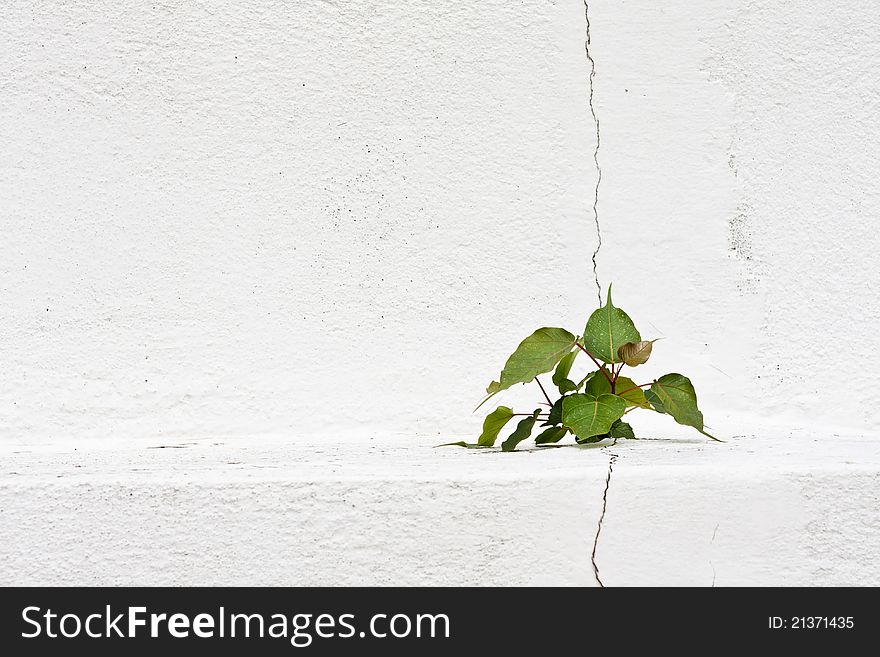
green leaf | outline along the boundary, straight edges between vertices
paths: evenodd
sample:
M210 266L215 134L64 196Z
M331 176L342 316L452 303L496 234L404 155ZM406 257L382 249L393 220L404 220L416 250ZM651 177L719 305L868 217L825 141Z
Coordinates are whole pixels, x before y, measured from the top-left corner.
M615 386L615 390L620 391L625 394L615 393L619 396L626 400L628 406L639 406L645 408L649 408L649 406L643 392L630 378L620 376L617 380ZM595 370L587 381L583 389L584 393L597 397L603 394L611 394L611 384L601 371Z
M620 419L613 423L608 433L597 436L578 442L583 443L589 443L598 442L604 439L609 438L616 439L620 438L635 439L635 436L631 426Z
M434 446L436 447L453 446L457 446L464 447L470 449L476 449L487 448L488 446L481 445L474 443L468 443L464 441L458 441Z
M499 406L485 418L481 435L479 436L477 444L483 446L490 447L494 445L500 431L513 416L513 410L504 406Z
M593 436L583 439L575 438L577 444L591 444L600 442L605 439L609 437L608 433Z
M628 406L637 406L643 408L650 408L644 392L641 388L637 387L633 380L627 377L620 376L617 380L615 390L618 391L616 394L626 400Z
M617 349L617 353L620 360L630 367L634 367L646 363L651 354L653 344L657 339L649 341L628 342L622 345Z
M662 402L655 392L649 388L650 389L645 390L644 393L646 399L650 404L656 412L663 414L667 414Z
M552 380L553 384L557 386L561 394L574 391L577 387L574 382L567 378L571 369L573 363L580 350L573 350L562 358L559 362L553 375Z
M631 425L621 420L617 420L610 429L609 434L609 438L615 438L636 439Z
M559 397L551 408L546 422L541 426L547 426L558 425L562 423L562 404L565 397Z
M576 386L576 391L579 391L584 385L587 381L589 381L596 372L593 372L588 374L583 378L581 380Z
M578 393L565 397L562 409L563 424L570 429L580 441L587 440L595 436L607 433L614 422L622 416L626 409L626 403L624 399L610 394L604 394L598 397L587 394Z
M645 408L649 407L642 390L638 388L632 379L620 376L617 380L615 386L615 390L620 392L614 393L625 399L628 406L639 406ZM607 377L599 370L595 370L587 381L583 389L584 393L597 397L603 394L611 394L611 385Z
M493 381L487 386L486 391L487 395L483 398L475 408L474 411L478 410L478 409L496 394L501 391L500 383L496 381Z
M597 397L603 394L611 394L611 385L607 377L600 370L596 370L592 374L583 387L583 393ZM607 369L603 368L606 374L610 375Z
M486 389L490 395L510 387L518 383L527 383L531 381L538 375L554 369L559 361L572 350L575 344L575 336L564 329L544 327L538 330L521 342L515 351L508 359L501 373L499 382L494 382Z
M618 349L623 345L629 342L639 342L641 338L631 319L624 311L613 306L611 295L611 286L609 285L606 305L598 309L591 314L584 331L583 342L584 347L595 357L607 363L615 363L622 362L618 354Z
M562 439L567 434L568 429L564 427L550 427L537 436L535 440L536 445L555 443Z
M530 436L539 413L541 409L537 409L534 414L521 420L514 431L501 445L503 452L513 451L519 443L526 439Z
M702 412L698 409L696 394L693 386L689 379L681 374L671 373L663 376L653 383L650 389L654 397L659 399L665 412L669 414L680 424L693 427L698 431L714 440L719 440L704 431L703 418Z

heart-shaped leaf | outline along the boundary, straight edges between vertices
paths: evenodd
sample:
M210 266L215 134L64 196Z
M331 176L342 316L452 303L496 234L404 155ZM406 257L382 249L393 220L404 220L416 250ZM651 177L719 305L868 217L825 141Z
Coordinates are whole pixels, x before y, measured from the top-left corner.
M626 409L626 400L611 394L604 394L597 397L587 394L578 393L565 397L562 407L562 416L563 424L573 432L579 441L587 440L595 436L607 433L614 422L622 416Z
M615 438L636 439L631 425L618 419L612 426L609 432L609 437Z
M628 406L637 406L643 408L649 408L649 404L642 389L636 386L635 382L630 378L622 376L617 379L615 387L616 394L626 400Z
M513 411L508 407L500 406L488 414L484 421L481 435L479 436L477 444L481 446L490 447L494 445L500 431L513 416Z
M539 413L541 409L537 409L532 416L527 417L520 421L514 431L501 445L503 452L513 451L519 443L526 439L530 436Z
M562 424L562 404L565 397L561 397L556 400L551 408L546 421L542 426L552 426Z
M555 443L562 439L567 434L568 429L564 427L550 427L536 437L535 441L536 445Z
M603 394L611 394L611 385L609 381L610 374L607 369L603 368L605 373L600 370L596 370L585 383L582 392L597 397Z
M478 408L495 394L518 383L528 383L538 375L554 369L562 357L571 352L575 345L575 336L565 329L546 327L539 329L522 341L512 355L508 358L498 381L491 382L487 388L487 397L483 399L477 407Z
M583 347L595 357L607 363L615 363L622 362L618 354L618 349L623 345L630 342L637 342L641 340L640 334L627 314L622 310L613 306L611 295L611 286L609 285L606 305L601 307L592 313L585 327L583 339Z
M647 341L628 342L620 346L617 350L617 354L620 360L628 366L633 367L643 364L648 360L651 354L653 344L656 340Z
M664 407L662 402L655 392L649 388L650 389L645 390L644 393L646 399L656 412L663 414L667 413Z
M559 328L549 328L545 327L538 330L521 342L515 351L506 362L499 379L499 389L504 390L518 383L527 383L533 380L537 375L550 371L555 367L562 357L571 352L575 344L575 336L566 330Z
M583 442L598 442L603 439L608 438L616 439L620 438L631 439L635 439L635 436L631 426L620 419L613 423L608 433L588 439Z
M652 396L652 405L654 405L653 398L657 398L661 404L664 411L669 414L680 424L693 427L701 433L715 440L719 440L704 431L703 416L697 405L697 397L693 386L689 379L681 374L671 373L663 376L653 383L650 389Z
M574 350L562 357L555 369L552 379L553 384L557 386L561 394L574 391L577 387L575 383L568 378L572 365L580 350Z

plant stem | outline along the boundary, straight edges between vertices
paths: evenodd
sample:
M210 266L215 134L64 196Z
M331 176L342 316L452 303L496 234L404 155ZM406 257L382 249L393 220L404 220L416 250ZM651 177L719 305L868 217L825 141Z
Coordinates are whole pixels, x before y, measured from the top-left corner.
M613 391L614 384L611 377L609 375L604 366L600 364L598 360L587 350L581 344L576 342L576 345L585 353L590 357L611 385Z
M615 370L614 364L612 364L612 378L611 393L616 395L616 384L624 363L621 363L620 367Z
M549 397L540 381L536 375L535 380L536 382L540 388L548 404L552 407L553 404Z

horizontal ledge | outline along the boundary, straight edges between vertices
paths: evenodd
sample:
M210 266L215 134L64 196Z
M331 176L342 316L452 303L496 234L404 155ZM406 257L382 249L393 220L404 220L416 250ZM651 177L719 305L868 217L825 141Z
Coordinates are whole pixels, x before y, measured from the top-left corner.
M433 447L433 439L379 439L333 443L282 439L95 442L64 446L5 447L0 481L0 513L4 531L0 575L7 584L334 585L596 585L591 555L603 506L607 504L595 558L604 585L880 584L880 519L880 443L874 439L803 436L740 437L723 444L700 441L622 440L616 445L530 449L518 454Z
M714 443L702 438L687 440L674 439L622 440L612 447L609 442L581 446L570 444L534 447L525 442L516 453L501 453L499 449L469 450L454 446L436 447L439 439L408 437L331 441L326 439L278 438L111 440L67 441L50 445L0 445L0 487L52 482L58 485L115 482L199 483L310 482L333 480L386 480L413 479L437 481L469 479L554 478L605 470L609 450L631 469L671 469L721 470L729 476L761 472L776 473L880 468L880 441L868 437L782 436L737 436L725 443Z

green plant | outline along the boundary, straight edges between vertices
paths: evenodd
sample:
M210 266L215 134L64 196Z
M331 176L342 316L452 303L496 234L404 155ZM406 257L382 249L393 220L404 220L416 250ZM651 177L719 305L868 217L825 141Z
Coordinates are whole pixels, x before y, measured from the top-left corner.
M516 413L509 407L499 406L485 418L482 432L475 444L462 441L442 445L475 448L493 447L502 429L513 417L522 416L515 429L501 445L503 451L513 451L519 443L530 437L536 424L546 428L534 439L537 445L556 443L571 432L578 444L595 443L606 439L635 438L632 427L621 418L633 410L644 409L669 415L680 424L690 426L713 440L719 440L705 431L694 388L688 377L675 373L667 374L643 385L621 375L624 366L635 367L645 363L650 357L655 340L643 340L629 316L623 310L613 306L609 284L606 304L591 314L581 338L562 328L541 328L522 341L507 361L498 380L491 383L477 409L496 394L517 384L537 382L545 399L546 410L539 408L530 413ZM575 360L582 351L597 367L576 383L569 377ZM552 371L552 381L561 395L553 402L537 375Z

